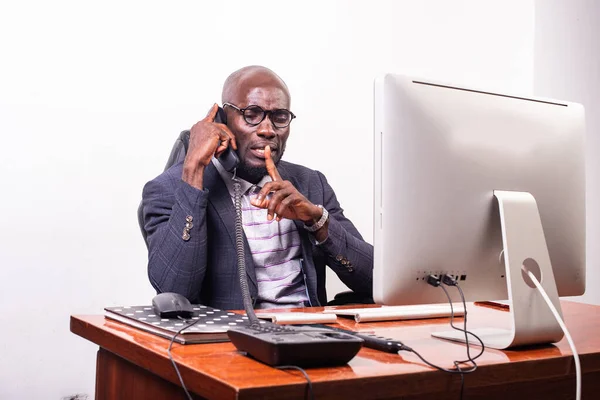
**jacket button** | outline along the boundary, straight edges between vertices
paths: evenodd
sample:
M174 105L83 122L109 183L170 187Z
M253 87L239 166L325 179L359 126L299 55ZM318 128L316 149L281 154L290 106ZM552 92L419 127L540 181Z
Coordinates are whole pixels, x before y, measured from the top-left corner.
M338 262L342 260L343 259L342 255L338 255L337 254L336 259Z

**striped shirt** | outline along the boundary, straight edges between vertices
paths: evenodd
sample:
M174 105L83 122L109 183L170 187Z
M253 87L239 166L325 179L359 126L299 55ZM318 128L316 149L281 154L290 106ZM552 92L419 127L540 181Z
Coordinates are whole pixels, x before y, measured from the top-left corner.
M256 186L240 178L242 197L241 201L243 228L252 254L258 286L257 308L302 307L309 302L302 267L302 255L301 238L294 222L288 219L283 219L279 222L274 219L270 221L267 218L267 210L255 207L250 202L258 193L264 184L272 180L267 174ZM234 202L234 191L232 179L232 174L224 170L219 161L213 158L213 163L224 181L231 196Z

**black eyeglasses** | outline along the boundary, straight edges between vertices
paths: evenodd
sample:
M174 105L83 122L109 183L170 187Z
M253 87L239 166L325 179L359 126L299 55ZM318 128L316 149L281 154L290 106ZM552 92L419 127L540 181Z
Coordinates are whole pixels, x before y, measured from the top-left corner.
M286 128L296 116L290 111L286 109L265 110L259 106L255 105L250 105L244 108L240 108L230 103L224 103L222 107L229 106L242 113L245 121L250 125L255 126L261 123L268 114L271 121L276 128Z

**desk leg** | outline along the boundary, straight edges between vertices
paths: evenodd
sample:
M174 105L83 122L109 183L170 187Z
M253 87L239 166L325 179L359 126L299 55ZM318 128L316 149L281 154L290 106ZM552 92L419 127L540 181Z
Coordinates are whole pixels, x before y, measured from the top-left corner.
M157 400L161 400L173 398L185 398L185 393L182 388L144 369L139 367L120 357L100 347L97 356L95 400L129 400L134 399ZM194 399L202 399L201 397L193 395Z

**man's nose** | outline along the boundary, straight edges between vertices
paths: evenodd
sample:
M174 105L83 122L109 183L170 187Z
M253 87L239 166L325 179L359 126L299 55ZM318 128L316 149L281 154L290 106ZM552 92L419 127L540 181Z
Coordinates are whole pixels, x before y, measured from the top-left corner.
M257 133L260 137L261 136L268 138L271 138L275 136L275 130L271 120L270 119L267 115L259 125L258 124Z

